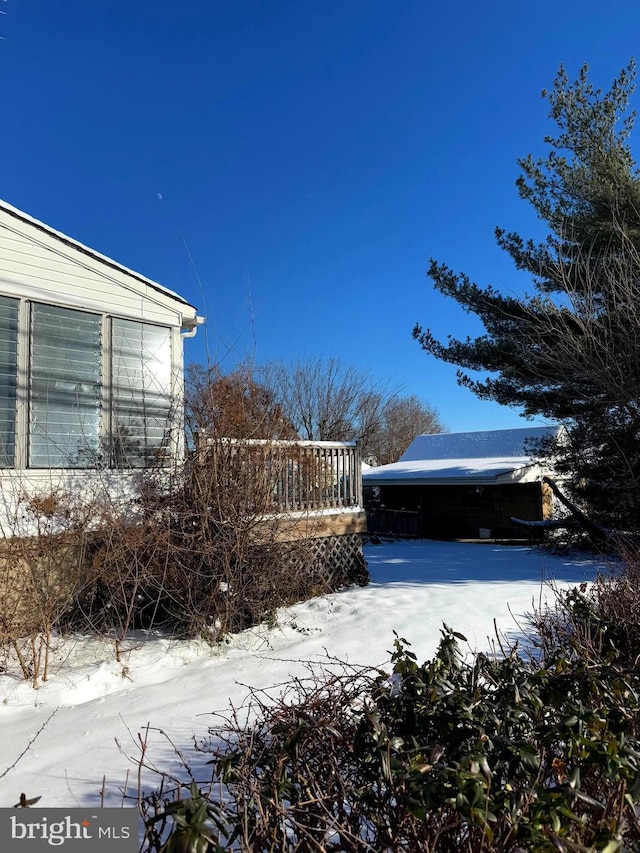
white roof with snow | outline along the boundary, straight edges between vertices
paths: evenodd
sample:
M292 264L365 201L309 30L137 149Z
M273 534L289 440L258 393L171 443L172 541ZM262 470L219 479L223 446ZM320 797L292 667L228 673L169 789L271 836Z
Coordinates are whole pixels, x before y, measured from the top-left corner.
M534 481L550 471L535 461L535 443L545 438L558 436L563 427L553 426L456 433L426 434L417 436L398 462L363 471L363 485L450 484L490 484Z

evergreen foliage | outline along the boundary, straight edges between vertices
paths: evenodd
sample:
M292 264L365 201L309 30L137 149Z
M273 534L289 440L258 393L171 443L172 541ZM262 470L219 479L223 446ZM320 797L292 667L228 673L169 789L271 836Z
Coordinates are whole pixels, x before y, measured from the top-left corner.
M436 655L421 665L406 639L396 636L391 656L392 672L349 671L346 665L292 685L289 693L277 699L253 694L250 710L210 729L210 739L198 743L213 770L211 782L190 786L188 799L180 797L187 785L175 787L175 777L163 776L161 787L139 803L148 830L142 850L265 851L343 853L459 853L583 853L637 851L640 847L637 806L640 795L639 688L636 666L629 667L604 640L609 623L584 591L574 590L566 598L565 638L542 648L540 660L525 660L515 648L498 657L478 653L465 657L459 645L465 638L445 625ZM189 848L176 846L187 836L195 844ZM206 827L201 819L212 808ZM585 647L587 627L592 633Z
M577 490L588 501L595 518L606 526L637 531L640 508L640 345L637 333L640 320L640 177L629 144L634 118L628 103L634 89L635 65L632 60L605 94L589 82L587 65L572 82L561 66L551 90L543 91L559 133L544 139L550 150L546 158L525 157L518 162L523 172L517 182L519 195L532 205L549 230L542 243L497 228L497 244L510 255L517 269L531 274L534 292L522 297L503 294L492 286L482 287L433 259L427 272L437 288L481 320L486 332L478 338L440 340L417 324L412 332L426 352L460 367L458 381L481 398L521 408L526 416L542 416L567 425L570 440L564 446L544 449L558 453L558 470L572 473ZM489 378L473 378L467 371L488 371Z

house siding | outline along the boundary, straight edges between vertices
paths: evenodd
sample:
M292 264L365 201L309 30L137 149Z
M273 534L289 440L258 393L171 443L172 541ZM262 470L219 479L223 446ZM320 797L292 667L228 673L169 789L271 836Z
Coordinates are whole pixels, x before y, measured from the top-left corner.
M0 476L0 488L6 505L11 492L61 488L68 479L67 469L51 469L33 457L33 421L37 400L31 392L34 358L40 358L39 373L46 369L46 353L35 349L34 318L46 310L53 315L59 308L101 317L99 355L100 372L99 413L101 439L110 438L113 410L111 371L113 330L115 325L130 321L166 330L170 344L169 362L164 372L167 398L173 401L170 448L180 458L184 442L181 426L181 401L183 393L183 331L197 325L196 309L175 293L37 221L0 200L0 296L16 301L18 336L5 341L6 381L18 381L14 397L13 421L5 430L6 457ZM11 395L4 395L4 421L11 420ZM92 479L88 470L86 477L74 474L76 484ZM4 521L12 512L3 512ZM9 435L8 428L14 428L14 435Z
M0 207L0 292L9 296L16 296L128 318L180 328L186 319L195 319L195 309L170 293L165 293L150 282L91 253L83 247L69 244L29 223L16 219L12 213Z

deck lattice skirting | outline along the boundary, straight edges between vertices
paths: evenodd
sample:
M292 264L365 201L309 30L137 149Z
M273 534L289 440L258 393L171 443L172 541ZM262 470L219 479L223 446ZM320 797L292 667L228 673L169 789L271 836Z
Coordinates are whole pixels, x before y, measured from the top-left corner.
M364 559L362 548L362 533L356 533L321 537L310 540L313 561L325 578L330 579L336 576L347 576L358 582L366 577L366 563Z

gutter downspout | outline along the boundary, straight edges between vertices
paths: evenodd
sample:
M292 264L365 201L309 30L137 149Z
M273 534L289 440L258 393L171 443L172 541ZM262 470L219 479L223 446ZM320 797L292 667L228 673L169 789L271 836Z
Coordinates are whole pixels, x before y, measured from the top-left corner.
M190 326L186 327L189 331L181 331L181 339L193 338L196 334L199 326L205 323L206 318L202 316L195 316L195 322Z

